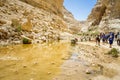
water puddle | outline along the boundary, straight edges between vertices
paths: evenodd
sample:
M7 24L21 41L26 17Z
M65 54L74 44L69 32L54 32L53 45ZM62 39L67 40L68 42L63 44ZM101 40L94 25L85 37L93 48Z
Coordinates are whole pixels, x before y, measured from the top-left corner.
M74 61L78 60L78 54L77 53L73 53L71 57L70 56L70 60L74 60Z
M78 46L76 46L72 47L73 50L71 51L73 51L71 56L68 61L67 59L67 61L79 62L78 63L83 66L88 66L89 63L83 59L81 59L81 57L83 53L84 52L78 51L80 50Z
M66 42L54 42L56 43L48 44L43 44L25 45L17 45L4 47L0 47L0 80L50 80L56 75L60 72L60 67L63 63L65 61L64 58L70 56L70 52L71 48L70 44Z

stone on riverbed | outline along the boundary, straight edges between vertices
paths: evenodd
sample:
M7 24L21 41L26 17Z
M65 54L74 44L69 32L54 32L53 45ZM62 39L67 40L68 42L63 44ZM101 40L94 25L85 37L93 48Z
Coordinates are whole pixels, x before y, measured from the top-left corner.
M23 37L23 41L22 39L23 44L31 44L32 42L32 40L31 39L27 37Z

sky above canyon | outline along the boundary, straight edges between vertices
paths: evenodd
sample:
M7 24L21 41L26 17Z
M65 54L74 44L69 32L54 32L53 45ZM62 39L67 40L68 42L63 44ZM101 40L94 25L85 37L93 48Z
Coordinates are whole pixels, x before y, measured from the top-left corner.
M91 12L92 8L93 8L97 1L98 0L64 0L64 4L65 8L73 14L74 18L80 21L86 20L88 16Z

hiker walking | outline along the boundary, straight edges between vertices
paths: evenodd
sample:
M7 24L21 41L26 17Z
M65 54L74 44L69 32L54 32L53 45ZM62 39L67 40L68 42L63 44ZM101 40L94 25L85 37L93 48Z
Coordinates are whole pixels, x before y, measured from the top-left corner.
M117 38L117 45L120 46L120 33L118 31Z
M101 36L97 35L96 40L96 45L99 45L100 47L100 37Z
M109 33L105 33L105 43L108 43L108 39L110 36L110 34Z
M110 36L109 39L110 48L112 48L113 40L112 36Z
M118 31L115 35L115 41L117 41L117 36L119 33Z
M110 35L109 40L110 48L112 48L112 46L114 39L114 34L115 33L111 32L108 34Z
M104 33L102 33L102 39L103 45L105 42L106 38Z
M100 41L102 38L103 33L100 33Z
M112 35L113 41L115 37L114 32L110 32L109 34L111 37Z

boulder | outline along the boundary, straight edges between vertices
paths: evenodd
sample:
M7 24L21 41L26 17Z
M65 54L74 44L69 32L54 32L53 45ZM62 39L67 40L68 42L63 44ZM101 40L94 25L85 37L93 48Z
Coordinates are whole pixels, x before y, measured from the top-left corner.
M0 26L4 25L5 23L6 25L6 21L2 20L0 20Z
M26 20L28 21L23 23L21 28L23 29L21 30L27 31L31 31L32 29L32 24L30 19L28 19Z
M23 44L31 44L32 42L33 41L29 38L25 36L24 35L22 40Z

